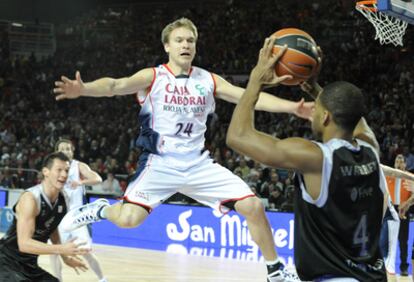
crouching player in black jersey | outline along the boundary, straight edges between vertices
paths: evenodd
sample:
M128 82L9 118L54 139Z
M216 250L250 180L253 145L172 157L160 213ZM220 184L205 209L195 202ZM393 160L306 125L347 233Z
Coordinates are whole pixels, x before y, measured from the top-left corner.
M284 49L276 55L272 53L274 38L267 38L260 52L258 63L252 71L246 91L235 109L227 136L227 144L237 151L270 166L294 170L298 173L299 187L296 191L295 204L295 215L294 254L297 271L301 281L386 281L386 276L383 259L379 247L379 240L384 210L388 201L384 176L378 157L379 151L375 137L363 118L365 108L361 90L352 84L344 81L331 83L318 91L312 118L312 130L318 142L300 138L279 139L258 131L254 127L254 109L260 90L265 86L278 84L287 77L277 77L274 70L274 65L283 53Z
M14 282L18 282L22 281L27 282L54 281L58 282L59 280L38 266L38 256L44 254L59 254L65 263L76 270L86 270L86 264L75 255L87 254L90 250L82 247L82 243L75 243L74 240L61 245L57 231L57 227L64 215L66 214L68 205L67 198L63 192L63 188L68 176L69 164L69 160L62 152L58 153L53 153L45 157L42 169L43 179L40 184L28 189L23 193L13 209L15 216L12 224L5 235L0 241L0 281ZM49 237L54 244L46 244Z

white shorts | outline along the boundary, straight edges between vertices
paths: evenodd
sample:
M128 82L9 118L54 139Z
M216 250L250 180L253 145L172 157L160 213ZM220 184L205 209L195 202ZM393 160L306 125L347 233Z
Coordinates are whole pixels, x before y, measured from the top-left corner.
M208 156L208 152L204 152L204 154L180 156L180 158L168 156L163 156L150 154L141 161L138 168L134 179L128 186L124 196L125 201L139 205L150 211L175 193L179 192L203 204L225 213L230 210L222 204L255 196L245 182L229 170L212 161Z

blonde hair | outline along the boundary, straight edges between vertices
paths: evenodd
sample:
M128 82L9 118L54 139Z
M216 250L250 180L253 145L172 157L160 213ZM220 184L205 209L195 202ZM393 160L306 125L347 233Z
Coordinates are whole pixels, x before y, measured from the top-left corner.
M171 32L176 29L182 27L188 28L189 30L193 32L196 42L198 37L198 33L197 28L192 21L187 18L183 17L167 25L163 30L161 34L161 42L164 44L168 43Z

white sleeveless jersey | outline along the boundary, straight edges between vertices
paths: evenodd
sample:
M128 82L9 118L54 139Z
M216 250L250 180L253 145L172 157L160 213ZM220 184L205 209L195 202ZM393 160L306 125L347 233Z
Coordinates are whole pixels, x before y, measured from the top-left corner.
M141 128L139 137L137 143L138 146L143 148L146 152L160 155L171 154L187 154L201 151L204 147L207 116L215 110L215 102L214 97L216 84L212 74L207 71L197 67L193 67L188 75L183 75L175 76L166 64L154 68L154 76L152 84L147 91L141 91L136 94L141 107L139 118Z
M72 160L70 166L68 177L68 179L65 184L64 186L64 190L69 198L69 209L73 209L74 207L79 206L84 204L83 199L85 191L83 185L81 185L75 188L72 188L71 185L73 181L80 182L81 178L80 179L79 165L79 161L75 160Z

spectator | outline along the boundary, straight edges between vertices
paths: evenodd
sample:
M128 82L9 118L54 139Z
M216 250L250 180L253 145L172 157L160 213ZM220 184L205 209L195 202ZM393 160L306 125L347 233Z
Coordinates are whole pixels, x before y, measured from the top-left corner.
M121 188L120 183L114 176L114 175L110 170L107 174L107 178L102 182L102 192L116 196L122 196L123 192Z

